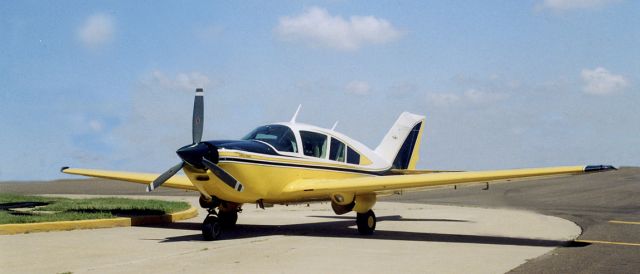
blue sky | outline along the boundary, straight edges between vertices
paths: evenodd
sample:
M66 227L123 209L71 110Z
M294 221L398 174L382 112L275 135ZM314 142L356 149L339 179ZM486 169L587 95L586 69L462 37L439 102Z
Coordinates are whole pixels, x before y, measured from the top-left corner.
M289 120L299 103L303 105L298 121L329 127L339 119L338 130L374 148L400 113L405 110L428 116L419 168L476 170L578 164L640 165L640 78L640 1L614 0L448 1L330 1L185 1L9 1L0 10L0 180L23 180L72 178L59 173L59 167L68 166L151 172L162 172L178 161L175 149L190 142L193 89L205 87L205 139L238 138L260 124Z

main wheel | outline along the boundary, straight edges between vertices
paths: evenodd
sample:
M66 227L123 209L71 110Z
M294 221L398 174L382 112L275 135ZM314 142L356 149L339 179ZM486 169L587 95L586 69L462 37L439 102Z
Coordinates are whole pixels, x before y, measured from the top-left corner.
M231 228L235 226L238 218L238 214L235 210L233 211L219 211L218 215L220 224L224 228Z
M357 213L357 216L356 221L358 230L361 235L369 235L373 234L374 231L376 226L376 217L373 211L369 209L369 211L363 214L361 213Z
M222 227L218 219L218 217L214 216L210 216L206 217L202 225L202 234L204 239L208 241L210 241L215 240L219 238L222 230Z

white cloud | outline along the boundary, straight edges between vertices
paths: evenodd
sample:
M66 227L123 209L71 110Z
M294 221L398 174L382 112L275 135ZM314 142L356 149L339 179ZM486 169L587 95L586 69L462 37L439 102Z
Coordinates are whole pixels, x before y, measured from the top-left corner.
M104 126L103 125L100 121L96 120L90 120L88 123L89 128L95 132L99 132L103 130Z
M215 119L220 119L215 105L216 82L209 76L197 71L187 72L170 72L155 70L142 75L134 87L131 98L131 111L127 112L122 119L125 121L113 129L112 135L115 143L113 156L117 162L126 163L126 169L154 172L161 172L177 161L175 149L191 142L191 124L194 95L195 88L205 88L205 123L204 134L205 138L211 138L216 127ZM140 155L145 155L145 161L141 160Z
M468 89L461 94L453 93L427 93L427 102L439 106L450 106L458 104L472 104L479 105L492 103L506 98L509 96L505 93L497 92L488 92L475 89L471 88L473 89Z
M206 26L196 29L195 32L195 36L205 41L210 41L212 42L218 40L224 32L224 28L222 26L216 25L208 25L210 26Z
M78 29L77 34L78 39L88 48L97 48L102 46L108 43L113 39L113 35L115 30L113 20L111 16L104 14L99 13L90 16L86 19L82 26Z
M599 8L612 3L620 2L620 0L545 0L538 4L538 9L547 9L555 11L563 11L579 9L590 9Z
M475 89L471 88L473 89L469 89L464 92L464 98L470 102L478 104L494 102L503 99L507 97L508 96L504 93L492 92L488 92Z
M179 73L174 76L176 77L171 77L160 71L155 70L151 74L150 79L146 79L147 84L153 85L158 87L162 89L173 90L186 90L191 91L197 88L207 88L211 84L211 80L205 75L199 72Z
M427 96L427 101L436 105L441 106L449 106L454 104L460 101L461 99L462 98L458 95L453 93L428 93Z
M583 92L595 95L607 95L615 93L620 91L628 86L628 81L622 76L613 74L604 68L598 67L592 70L586 69L581 70L581 76L584 82Z
M275 30L283 40L290 41L300 41L305 42L315 47L326 47L341 50L356 50L366 44L380 44L393 41L401 37L403 33L395 28L389 21L371 16L352 16L347 20L340 16L333 16L328 13L326 9L318 7L311 7L301 14L296 16L284 16L279 19L279 23Z
M345 87L346 92L353 94L360 95L368 95L370 92L370 87L368 83L363 81L359 81L355 80L357 81L352 81L348 83Z

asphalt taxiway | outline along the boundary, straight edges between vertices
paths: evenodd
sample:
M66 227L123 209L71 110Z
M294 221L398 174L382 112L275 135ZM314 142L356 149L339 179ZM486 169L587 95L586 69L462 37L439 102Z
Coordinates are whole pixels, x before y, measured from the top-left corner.
M124 272L147 273L204 272L328 273L387 273L392 272L413 273L434 272L441 273L451 272L498 273L505 272L572 240L580 234L580 228L571 222L560 218L516 210L380 202L376 207L378 225L375 235L365 237L358 235L353 214L335 217L328 204L277 206L265 210L248 207L240 214L239 225L233 230L224 232L221 240L210 242L201 240L200 223L204 216L204 211L198 218L158 227L135 227L66 231L0 236L0 272L13 273L57 273L62 272L85 273L119 273ZM165 199L185 199L197 204L196 197L155 197Z
M571 247L560 247L552 252L528 262L513 270L516 273L637 273L640 269L640 167L627 167L614 171L550 179L498 184L491 184L488 190L481 190L482 186L453 189L443 189L424 192L408 193L401 196L393 196L386 199L388 201L428 204L476 206L480 207L525 209L570 220L578 224L584 230L576 244Z
M640 264L640 168L623 168L617 171L567 177L490 185L487 191L478 186L417 192L384 198L375 208L380 221L374 237L357 236L352 215L335 216L326 204L313 204L309 207L278 207L261 210L247 206L240 216L238 230L225 233L223 241L205 242L200 240L200 222L205 215L165 227L137 227L26 234L0 237L0 272L109 272L132 271L142 268L152 271L169 272L183 270L194 272L246 272L250 271L271 272L449 272L497 273L509 271L520 273L636 273ZM139 185L95 180L23 184L0 184L0 192L45 193L62 193L123 194L142 193ZM576 223L584 230L576 242L570 241L573 229L566 230L564 236L536 234L558 231L557 225L579 229L572 222ZM163 190L162 195L175 195L169 199L196 199L191 192Z

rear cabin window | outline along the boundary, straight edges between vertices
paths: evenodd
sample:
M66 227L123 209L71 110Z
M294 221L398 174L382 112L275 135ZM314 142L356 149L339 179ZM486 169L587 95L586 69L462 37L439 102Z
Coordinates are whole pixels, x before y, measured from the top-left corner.
M347 149L347 163L354 164L360 164L360 154L358 153L354 150L349 147Z
M306 131L300 131L300 134L303 147L303 151L304 155L309 156L321 158L326 158L327 150L327 139L328 139L326 135L314 132Z
M267 126L262 126L255 129L244 137L241 139L246 140L255 140L265 142L273 146L276 150L286 152L297 152L297 143L293 131L289 127L281 125L265 125Z
M345 148L346 148L345 144L338 140L333 138L331 138L330 148L329 159L332 160L343 162L345 162Z

